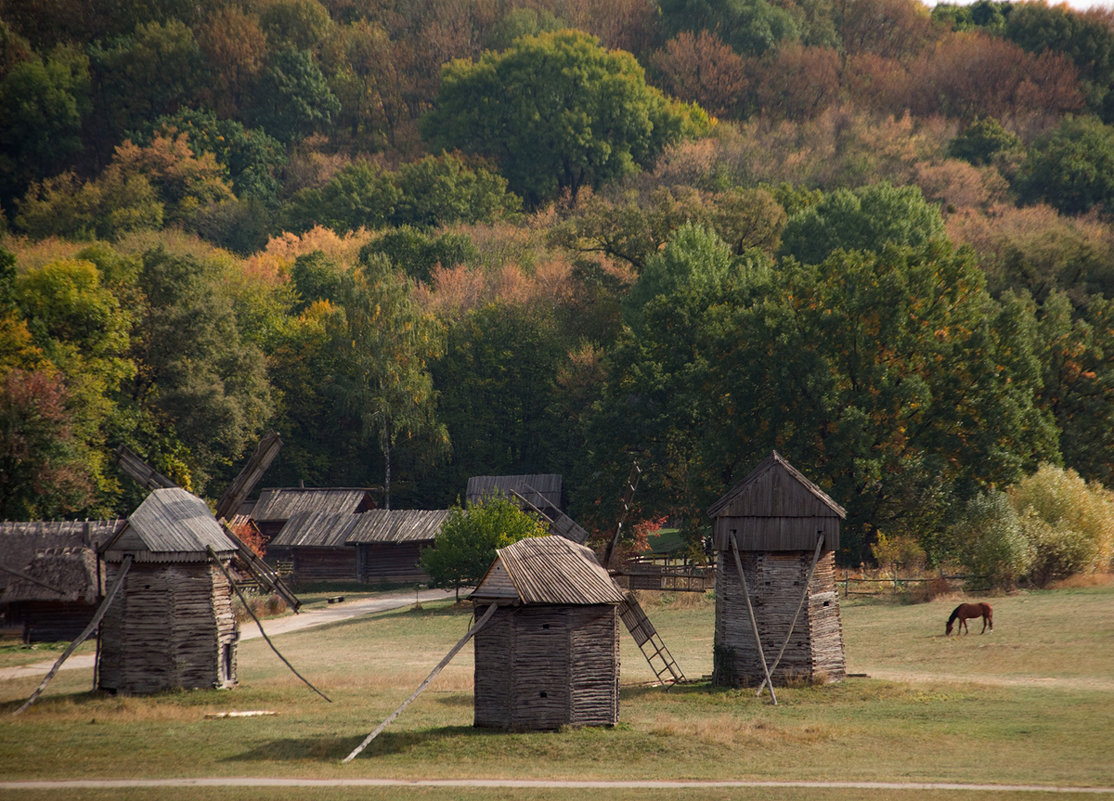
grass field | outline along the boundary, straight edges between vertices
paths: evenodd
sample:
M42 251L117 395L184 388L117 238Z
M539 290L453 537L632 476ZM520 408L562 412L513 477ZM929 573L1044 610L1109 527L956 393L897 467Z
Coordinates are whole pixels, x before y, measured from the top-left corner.
M370 617L275 638L284 655L334 702L327 703L302 685L258 639L241 644L240 687L232 691L197 691L142 698L113 698L90 694L91 670L62 671L36 705L17 719L9 715L38 684L37 678L0 681L0 768L5 779L240 777L447 779L460 778L939 782L1114 787L1114 584L996 597L994 634L943 638L944 622L958 598L914 605L845 601L842 610L849 672L867 674L832 686L779 688L777 707L751 690L716 690L700 679L711 671L713 606L711 599L681 594L648 599L647 611L692 683L666 690L645 685L653 676L631 639L623 639L621 723L614 728L509 735L472 729L471 654L466 648L427 691L358 759L344 766L339 761L413 690L467 628L470 615L445 603ZM584 790L369 788L298 789L297 798L352 798L573 799ZM795 788L670 790L678 798L770 799L937 798L940 791ZM225 799L293 798L289 790L190 787L173 790L66 790L65 798ZM59 791L0 790L0 798L60 798ZM212 719L210 715L243 710L274 711L269 717ZM949 790L947 797L1002 798L1004 794ZM608 791L606 798L646 798L646 791ZM23 653L24 661L50 659L49 652ZM19 653L8 652L4 664L18 661Z

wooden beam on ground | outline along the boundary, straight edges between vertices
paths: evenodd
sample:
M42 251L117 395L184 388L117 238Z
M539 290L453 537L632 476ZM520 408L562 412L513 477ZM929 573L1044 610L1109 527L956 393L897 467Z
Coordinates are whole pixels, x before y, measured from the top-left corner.
M743 567L736 540L735 533L731 531L731 545L735 563L737 568L756 646L765 677L765 681L769 688L769 693L773 704L777 706L777 701L773 686L769 669L765 657L763 645L760 637L754 610L749 595Z
M23 705L13 712L13 716L19 715L29 707L40 695L66 660L80 644L84 642L97 627L106 613L109 606L122 586L131 566L133 557L129 554L124 557L122 564L121 571L91 621L76 639L68 646L36 689Z
M474 623L459 642L455 645L412 694L353 750L341 763L347 763L358 755L392 722L401 714L403 710L423 692L464 646L491 617L497 608L497 604L491 604L483 616Z

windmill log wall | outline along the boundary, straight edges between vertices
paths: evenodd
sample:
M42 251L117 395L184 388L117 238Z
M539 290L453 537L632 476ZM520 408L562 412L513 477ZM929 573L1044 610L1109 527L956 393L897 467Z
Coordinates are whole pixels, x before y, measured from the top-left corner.
M512 731L553 730L565 725L580 726L614 725L619 719L619 664L618 615L615 605L501 607L475 638L475 725Z
M99 645L98 687L111 692L142 694L182 688L189 689L235 686L236 680L236 645L239 635L232 604L232 588L218 564L194 563L137 563L133 565L124 586L102 621ZM107 581L113 581L119 568L118 564L109 564Z
M775 451L707 511L713 519L713 544L716 554L716 619L713 681L719 685L759 684L766 678L755 637L754 626L774 683L841 681L847 673L836 583L834 551L839 547L840 522L847 512ZM736 547L745 580L746 596L736 560Z
M772 674L775 683L840 681L845 677L845 659L837 594L835 590L834 553L829 551L821 555L808 586L808 594L780 661ZM811 551L742 552L741 559L767 663L772 667L797 613L813 558ZM715 630L715 683L721 685L756 685L765 678L754 637L734 557L729 551L720 551L717 560L717 596Z

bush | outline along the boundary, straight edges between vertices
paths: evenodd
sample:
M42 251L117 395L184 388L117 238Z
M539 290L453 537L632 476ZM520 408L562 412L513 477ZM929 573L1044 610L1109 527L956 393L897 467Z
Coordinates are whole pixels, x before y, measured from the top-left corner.
M1012 488L1009 493L1012 506L1017 514L1026 537L1034 549L1034 558L1028 577L1035 586L1044 586L1050 582L1070 576L1109 570L1114 552L1114 494L1096 482L1087 482L1073 471L1045 464L1035 473Z
M954 552L971 576L968 581L970 589L1013 589L1019 580L1028 575L1034 559L1034 549L1006 493L991 492L976 497L969 502L962 518L950 531Z

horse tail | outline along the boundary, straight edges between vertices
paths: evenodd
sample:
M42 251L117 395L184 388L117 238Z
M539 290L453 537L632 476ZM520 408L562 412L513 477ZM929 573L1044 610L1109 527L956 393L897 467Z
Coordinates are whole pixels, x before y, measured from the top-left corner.
M986 616L989 628L993 631L993 610L991 604L984 604L986 612Z

